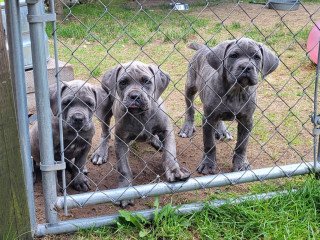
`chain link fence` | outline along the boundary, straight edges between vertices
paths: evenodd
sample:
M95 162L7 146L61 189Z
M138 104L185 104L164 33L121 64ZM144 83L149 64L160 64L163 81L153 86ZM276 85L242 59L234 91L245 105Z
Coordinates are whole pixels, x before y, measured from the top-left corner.
M42 171L42 179L35 182L35 204L39 223L35 235L41 235L74 231L81 228L111 224L117 219L117 211L123 206L148 218L152 217L154 197L160 196L160 204L173 203L182 206L176 211L184 213L200 210L204 205L198 201L207 200L218 192L233 192L250 193L250 182L281 178L287 178L312 172L318 168L318 154L317 85L317 68L308 58L312 51L319 52L317 43L307 50L307 41L309 33L320 17L319 5L311 2L295 2L290 8L299 7L296 11L283 11L268 8L268 3L254 4L244 1L185 1L189 6L173 1L91 1L81 4L77 1L51 1L47 5L47 15L42 12L43 4L37 1L28 1L30 28L33 50L38 122L30 128L33 159ZM60 5L60 20L47 23L46 30L49 37L49 48L56 61L56 83L48 87L41 29L43 22L55 20L54 5ZM76 81L64 81L63 71L70 63L73 67ZM254 195L255 199L267 198L283 192ZM244 201L251 197L246 196L233 201ZM215 201L213 205L218 206L225 201Z

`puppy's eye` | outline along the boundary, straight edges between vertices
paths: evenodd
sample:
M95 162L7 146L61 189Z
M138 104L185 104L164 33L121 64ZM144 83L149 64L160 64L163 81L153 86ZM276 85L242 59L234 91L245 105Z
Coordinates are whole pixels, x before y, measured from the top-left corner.
M125 86L129 83L128 82L125 78L123 81L122 79L119 83L120 86Z
M90 108L93 108L94 107L94 103L92 102L88 102L90 101L84 103Z
M239 57L240 56L236 53L233 53L229 55L229 58L235 59Z
M143 78L142 79L142 83L147 85L152 83L150 78L146 77L145 77Z
M63 106L67 106L71 104L72 100L65 100L61 102L63 103L62 104Z
M261 60L261 57L258 55L254 55L253 59L254 57L254 60Z

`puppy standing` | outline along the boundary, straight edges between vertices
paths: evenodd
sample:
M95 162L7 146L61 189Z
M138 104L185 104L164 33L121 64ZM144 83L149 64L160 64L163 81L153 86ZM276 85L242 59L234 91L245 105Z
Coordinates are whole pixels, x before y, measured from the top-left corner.
M89 183L83 172L85 167L86 160L91 147L91 143L95 130L92 120L93 113L97 105L98 96L97 95L98 89L94 87L90 84L80 80L75 80L63 84L61 88L61 101L63 125L63 137L65 150L64 155L66 159L67 169L71 174L73 188L79 191L89 191ZM49 87L50 93L50 103L52 111L52 124L54 151L56 161L60 160L60 156L59 125L57 98L57 87L55 83ZM40 162L40 157L38 131L37 122L30 130L32 156L35 162L39 164Z
M143 141L153 141L157 136L163 144L163 165L166 177L169 182L181 180L186 180L190 175L189 171L179 166L176 156L176 146L173 128L165 111L163 102L160 96L169 83L170 79L168 75L164 73L155 65L149 65L136 61L118 66L106 73L102 80L102 86L111 96L111 100L107 109L112 105L112 113L105 112L102 137L102 141L100 147L93 156L92 160L94 164L101 164L107 160L107 139L110 133L108 128L112 114L115 116L115 147L118 166L118 170L120 174L119 187L125 187L132 184L133 176L128 162L129 148L129 143L134 140ZM123 207L133 202L131 201L123 201L119 204Z
M216 149L213 134L217 132L226 130L222 120L226 120L231 121L235 119L238 121L238 133L235 151L233 158L233 171L245 170L249 168L249 164L246 158L246 150L250 132L253 126L253 115L256 105L256 88L259 72L264 77L274 71L277 67L279 63L279 59L265 46L247 38L243 38L239 40L226 41L211 49L204 45L193 44L189 47L197 51L190 64L185 90L186 111L185 122L179 134L182 137L191 137L194 131L194 112L193 103L195 95L198 91L203 105L204 116L203 121L203 135L204 153L202 161L199 167L197 168L198 172L205 174L213 174L216 170Z

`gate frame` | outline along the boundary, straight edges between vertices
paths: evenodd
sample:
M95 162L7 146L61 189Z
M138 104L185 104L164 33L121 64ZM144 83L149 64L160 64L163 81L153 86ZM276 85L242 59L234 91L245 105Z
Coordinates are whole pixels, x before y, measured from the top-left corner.
M320 118L316 104L318 100L318 85L320 73L320 64L317 65L314 100L314 113L312 119L314 126L314 161L295 164L230 173L205 176L192 178L185 182L169 183L159 183L142 185L126 188L107 190L95 193L91 192L66 196L66 191L63 197L57 197L56 186L56 171L66 169L63 160L59 162L54 161L49 95L46 66L44 34L43 30L45 22L53 22L53 29L56 29L56 16L54 12L54 0L50 0L50 14L44 14L41 0L27 0L28 12L32 49L32 55L34 67L34 77L38 118L39 125L42 179L44 192L46 224L36 224L35 207L33 189L30 147L27 115L26 92L24 82L22 50L20 31L18 1L5 0L8 13L8 29L13 33L8 36L12 41L8 41L13 52L10 59L13 67L15 87L15 96L17 104L17 111L19 126L19 133L25 174L25 180L27 184L28 207L30 212L31 227L36 236L72 232L81 229L113 224L120 215L116 214L92 218L86 218L63 221L59 221L56 209L64 209L66 214L68 208L110 202L115 199L121 200L154 196L176 192L181 192L227 185L232 185L249 182L306 174L312 172L319 172L320 166L320 143L319 139L320 131ZM221 200L209 202L209 205L217 207L227 203L238 203L250 200L261 200L289 193L287 192L272 192L263 194L245 196L235 199ZM206 205L202 202L182 205L176 209L177 213L183 214L201 210ZM56 78L59 89L59 72L57 67L58 59L56 30L53 34L55 50L56 72ZM153 217L154 209L131 212L133 214L140 214L149 219ZM65 191L65 179L63 179L64 190ZM63 138L60 133L60 139L63 143ZM61 102L60 95L57 102ZM318 57L320 63L320 53Z

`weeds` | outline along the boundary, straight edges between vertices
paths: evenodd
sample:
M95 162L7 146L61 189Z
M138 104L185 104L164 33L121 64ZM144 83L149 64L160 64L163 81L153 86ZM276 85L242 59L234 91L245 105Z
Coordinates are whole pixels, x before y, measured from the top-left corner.
M126 211L120 211L120 217L115 227L111 228L106 227L98 229L85 230L80 232L78 237L85 237L88 239L94 239L101 236L113 236L109 239L319 239L320 235L319 221L320 217L319 211L320 207L320 193L319 182L312 177L300 177L295 181L286 183L285 187L290 192L286 195L281 195L265 200L248 201L238 204L228 203L218 208L207 205L202 211L187 215L176 215L177 208L169 204L159 210L159 204L157 199L155 203L156 210L152 222L139 215L135 215ZM257 192L269 190L278 190L280 186L271 184L257 184L252 188L253 192ZM297 191L291 191L292 187L296 187Z

